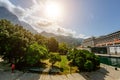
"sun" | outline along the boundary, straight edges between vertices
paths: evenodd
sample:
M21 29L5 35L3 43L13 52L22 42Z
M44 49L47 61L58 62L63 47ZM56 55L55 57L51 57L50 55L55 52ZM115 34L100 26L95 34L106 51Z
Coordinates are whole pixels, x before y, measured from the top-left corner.
M59 6L61 5L55 2L47 2L45 8L45 13L46 17L53 19L55 19L59 18L62 14L62 6Z

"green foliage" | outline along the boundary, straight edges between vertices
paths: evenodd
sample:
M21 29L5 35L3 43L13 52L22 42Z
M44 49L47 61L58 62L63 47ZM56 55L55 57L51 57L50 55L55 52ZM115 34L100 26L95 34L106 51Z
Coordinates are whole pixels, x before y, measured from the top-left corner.
M58 50L58 42L54 37L50 37L52 38L48 39L47 48L48 46L49 52L57 52Z
M69 66L68 63L69 63L67 57L64 55L61 56L60 68L62 68L64 72L69 70Z
M4 20L0 20L0 56L1 54L3 56L3 60L4 59L11 63L12 62L16 63L17 65L17 63L26 62L26 57L25 59L26 53L27 55L30 50L27 48L31 48L31 43L33 46L33 43L38 43L40 45L46 45L48 41L46 38L38 34L33 34L27 30L23 29L23 27L18 25L13 25L10 21ZM45 48L42 48L42 52L43 50L45 51L47 51L43 49ZM42 57L42 54L41 57L43 58L46 56ZM40 46L43 47L45 46Z
M79 70L81 71L88 70L86 71L96 70L99 66L100 64L99 57L92 53L86 50L82 50L72 49L73 50L69 50L69 52L67 56L68 60L71 60L74 65L78 66Z
M61 61L61 56L58 54L50 53L50 58L49 62L51 62L52 63L52 67L54 63L55 64L57 61Z
M63 55L66 55L68 51L68 48L66 44L64 43L60 43L59 46L59 53Z
M27 47L30 42L31 44L32 38L32 34L28 31L24 29L23 28L23 27L18 25L14 25L8 21L6 20L0 20L0 52L2 53L0 53L3 57L4 59L10 61L8 62L12 62L16 63L23 60L24 55L26 51L26 47Z
M67 58L69 61L74 59L74 51L73 50L69 50L67 56Z
M46 45L48 41L48 39L43 36L39 34L36 34L34 35L35 41L36 42L41 45Z
M81 69L85 68L84 67L84 65L85 61L83 57L76 57L74 63L75 61L75 65L76 65Z
M92 71L93 69L93 65L92 61L88 60L87 60L84 65L85 69L88 71Z
M58 51L62 54L67 54L67 56L68 60L72 61L74 65L78 66L80 70L93 70L97 68L100 64L99 57L95 56L94 54L89 52L90 51L83 50L79 50L75 49L69 50L68 49L67 45L64 43L60 43L60 45L56 39L52 37L53 38L45 38L45 37L38 34L33 34L27 30L23 29L23 27L18 25L14 25L10 22L6 20L0 20L0 55L2 55L4 60L6 60L11 63L12 62L14 62L19 65L23 65L18 63L23 63L33 65L39 62L40 62L41 59L45 59L48 58L48 51L51 52L58 52ZM54 53L50 53L49 57L49 61L52 63L52 67L57 61L61 61L61 56L58 54ZM64 59L63 59L61 64L63 68L66 63L63 61L67 61Z
M47 58L48 52L46 48L47 47L41 46L43 45L38 45L38 43L33 43L35 44L32 44L28 47L26 56L26 60L28 64L32 65L38 63L36 62L40 62L40 59L44 59Z

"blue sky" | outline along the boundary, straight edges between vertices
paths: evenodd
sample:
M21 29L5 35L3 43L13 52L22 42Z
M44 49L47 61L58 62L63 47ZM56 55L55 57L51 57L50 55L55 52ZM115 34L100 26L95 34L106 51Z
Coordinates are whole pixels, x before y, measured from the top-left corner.
M3 3L9 4L9 6L13 5L12 6L11 8L15 8L21 11L15 12L10 9L11 11L19 17L21 18L19 19L27 22L34 26L35 29L39 31L46 31L55 33L59 34L68 35L72 35L78 37L84 38L92 36L99 36L104 35L120 30L120 0L0 0L0 3L5 2ZM62 4L61 5L63 8L64 6L64 11L62 19L63 21L60 20L57 24L57 22L53 23L54 21L47 20L44 16L43 9L45 1L55 1ZM48 26L49 23L53 24L52 25L48 27L42 26L43 24ZM36 25L36 23L40 25L38 30L38 25ZM2 5L0 4L0 6L4 6ZM20 12L21 14L17 13Z
M111 33L112 32L114 32L120 30L120 0L71 0L72 6L74 6L75 7L73 11L69 16L72 15L72 20L69 22L68 20L68 24L72 30L73 28L77 33L81 33L86 35L89 36L98 36Z

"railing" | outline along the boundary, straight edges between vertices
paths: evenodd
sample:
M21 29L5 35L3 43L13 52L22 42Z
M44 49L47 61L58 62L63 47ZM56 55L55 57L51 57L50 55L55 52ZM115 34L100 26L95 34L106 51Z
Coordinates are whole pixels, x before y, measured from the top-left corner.
M99 56L100 58L100 62L105 64L110 65L116 67L120 67L120 57L107 56Z

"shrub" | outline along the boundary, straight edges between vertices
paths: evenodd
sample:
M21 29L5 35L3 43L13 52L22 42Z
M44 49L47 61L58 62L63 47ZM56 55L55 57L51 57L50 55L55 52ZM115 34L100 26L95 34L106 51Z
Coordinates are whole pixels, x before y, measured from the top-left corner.
M81 71L82 70L84 69L84 65L85 61L83 57L78 57L76 58L75 59L75 65L77 65Z
M90 71L94 70L93 69L93 65L92 61L88 60L87 60L84 65L85 69L85 70Z
M51 52L50 56L50 60L48 61L52 63L52 67L57 61L61 61L61 56L58 54L52 54Z
M73 49L72 51L71 49L67 55L67 57L69 61L72 61L73 65L76 65L79 69L81 71L85 71L83 70L90 71L94 70L98 69L98 68L100 65L99 57L95 55L95 54L90 52L86 50L81 50Z

